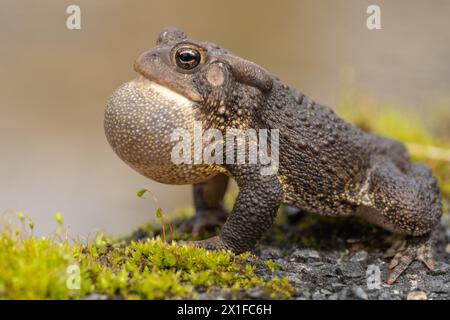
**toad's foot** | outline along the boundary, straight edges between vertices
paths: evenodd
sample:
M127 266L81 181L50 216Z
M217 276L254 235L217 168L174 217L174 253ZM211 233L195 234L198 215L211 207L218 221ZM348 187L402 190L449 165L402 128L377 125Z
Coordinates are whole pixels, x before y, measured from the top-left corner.
M388 284L393 284L396 280L408 267L415 259L423 262L429 270L433 271L435 266L432 254L432 238L430 234L427 234L419 237L409 237L401 243L401 242L394 243L393 247L387 251L387 255L392 255L393 249L397 251L390 263L388 267L392 270L387 281Z
M224 209L211 209L205 210L197 211L195 215L191 217L186 220L178 227L176 231L180 233L186 233L191 232L192 237L198 237L202 231L210 230L214 229L218 227L222 227L226 220L228 216L228 212Z

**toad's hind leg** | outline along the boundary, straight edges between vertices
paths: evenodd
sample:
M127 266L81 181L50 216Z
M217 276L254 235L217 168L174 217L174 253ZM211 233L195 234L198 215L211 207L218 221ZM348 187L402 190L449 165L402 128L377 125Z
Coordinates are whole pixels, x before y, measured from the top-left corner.
M177 230L179 232L184 233L190 231L192 236L196 237L203 231L217 227L221 227L225 222L229 213L224 204L223 199L227 188L229 177L223 174L218 174L207 181L193 185L193 194L194 206L196 211L194 215L183 222Z
M435 264L433 257L432 251L433 241L433 231L418 237L411 236L407 236L404 242L405 246L396 253L392 259L388 267L392 270L387 280L387 284L393 284L396 280L408 267L414 260L418 260L423 262L429 270L434 270Z
M371 172L367 185L361 200L363 204L359 209L357 215L372 223L398 234L405 235L406 245L396 253L389 266L393 270L388 279L388 283L393 283L400 274L415 260L423 261L429 269L434 269L434 263L432 257L432 234L442 214L441 196L437 182L428 168L420 164L413 164L408 172L402 172L393 162L387 161L376 165Z

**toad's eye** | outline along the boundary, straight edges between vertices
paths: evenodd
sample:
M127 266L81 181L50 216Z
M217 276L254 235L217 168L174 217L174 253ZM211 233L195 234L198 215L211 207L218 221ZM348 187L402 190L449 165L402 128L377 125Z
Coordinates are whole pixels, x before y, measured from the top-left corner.
M183 69L188 70L195 68L200 62L201 58L200 52L197 50L192 48L182 47L177 50L175 55L175 59L176 63L179 67Z

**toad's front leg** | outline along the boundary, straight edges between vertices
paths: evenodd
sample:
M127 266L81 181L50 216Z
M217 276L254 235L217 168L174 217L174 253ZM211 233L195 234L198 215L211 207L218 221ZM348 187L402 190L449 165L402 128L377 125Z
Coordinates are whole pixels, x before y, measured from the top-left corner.
M223 227L222 232L217 236L201 241L190 242L197 246L209 249L228 249L238 254L252 249L261 237L272 225L279 207L283 198L283 191L276 174L268 175L261 175L261 166L253 165L232 165L227 167L231 176L233 176L239 188L239 193L231 213Z

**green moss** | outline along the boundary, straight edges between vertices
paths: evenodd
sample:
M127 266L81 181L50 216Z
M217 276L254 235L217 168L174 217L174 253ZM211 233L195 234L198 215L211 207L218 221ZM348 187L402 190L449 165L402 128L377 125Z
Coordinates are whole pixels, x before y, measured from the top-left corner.
M60 244L54 242L48 239L39 239L35 238L23 239L19 239L12 235L5 232L0 237L0 298L17 299L37 299L42 298L57 299L61 299L69 297L70 293L66 287L66 270L67 266L76 262L71 253L71 249L66 243Z
M286 279L274 278L266 282L255 274L257 265L252 262L257 258L247 254L238 256L226 251L208 251L198 248L165 243L159 237L142 241L134 241L127 243L99 235L94 244L70 246L67 242L59 243L48 239L31 237L23 238L19 235L4 232L0 238L0 299L79 299L90 293L104 294L111 298L120 297L128 299L170 299L197 298L199 292L207 292L214 287L236 295L252 288L262 288L271 298L289 298L293 291ZM72 265L79 271L79 288L72 289L66 285L72 275L68 271Z
M291 296L292 292L292 287L289 282L287 278L279 279L281 278L276 277L275 278L268 282L266 286L266 290L270 292L270 298L275 299L280 297L285 297L287 298Z
M278 264L271 260L267 260L269 261L266 261L266 264L268 268L272 271L281 270L281 266L278 265Z

